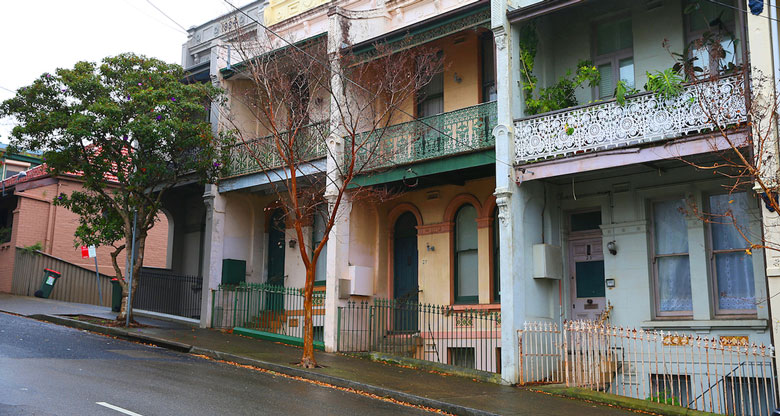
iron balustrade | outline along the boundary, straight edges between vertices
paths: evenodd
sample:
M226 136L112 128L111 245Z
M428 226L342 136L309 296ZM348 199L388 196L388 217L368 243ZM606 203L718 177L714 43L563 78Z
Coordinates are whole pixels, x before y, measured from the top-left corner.
M356 152L356 171L365 171L405 164L446 156L483 150L495 146L495 141L491 131L497 125L497 103L494 101L393 125L357 135L356 143L363 146Z
M644 93L626 98L624 106L619 105L615 99L556 111L516 120L515 125L515 160L517 165L588 152L603 150L680 137L689 134L702 132L715 127L709 114L723 127L748 121L745 103L744 84L740 76L730 76L714 80L686 85L679 96L665 99L654 93Z
M211 327L216 328L231 328L238 327L303 339L304 329L304 291L300 288L290 288L282 286L267 284L244 284L237 285L221 285L211 292L212 300L212 310ZM312 298L313 304L312 312L313 316L315 333L314 341L322 341L322 330L324 322L324 311L325 291L315 291Z
M269 135L248 141L236 143L229 148L229 162L223 177L231 177L255 173L287 166L278 149L276 135ZM326 122L319 122L300 127L294 140L297 147L294 152L294 162L299 163L323 158L327 155L326 141L328 126ZM285 143L289 138L289 130L278 134L278 141ZM285 150L284 154L290 153Z
M164 270L157 270L141 269L138 278L138 285L132 298L133 308L138 309L191 318L200 318L202 290L202 277L196 276L175 274Z
M375 298L372 302L349 302L338 310L338 351L343 352L376 352L392 355L423 360L490 372L500 372L501 316L499 311L479 310L457 310L452 306L424 304Z

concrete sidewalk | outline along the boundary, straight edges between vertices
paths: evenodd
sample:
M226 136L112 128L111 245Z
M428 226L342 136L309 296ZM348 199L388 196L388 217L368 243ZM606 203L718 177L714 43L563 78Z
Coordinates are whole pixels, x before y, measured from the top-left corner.
M534 392L514 387L478 382L468 378L444 375L421 370L396 366L338 354L318 352L315 356L322 369L302 369L294 364L300 359L300 348L224 333L220 331L189 327L185 325L139 317L138 321L155 327L129 329L104 327L70 319L63 315L83 314L101 317L115 317L109 309L90 305L71 304L50 300L0 294L0 311L13 313L128 339L151 343L177 350L257 367L375 394L411 403L435 408L456 414L489 415L628 415L637 413L626 410Z

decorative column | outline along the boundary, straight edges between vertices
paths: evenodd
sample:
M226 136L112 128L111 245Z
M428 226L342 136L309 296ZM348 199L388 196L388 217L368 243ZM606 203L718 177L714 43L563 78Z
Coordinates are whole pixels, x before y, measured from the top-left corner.
M342 114L339 110L347 103L345 87L341 73L340 51L344 36L342 23L345 18L340 12L338 8L332 7L329 11L328 56L331 67L331 95L329 135L327 141L328 151L326 168L327 180L324 197L328 203L329 213L333 213L343 181L341 174L345 162L344 153L346 132L341 120ZM348 262L349 250L351 201L348 194L344 193L340 202L333 226L328 235L328 243L326 277L324 341L326 351L332 352L338 350L338 308L346 303L339 297L339 281L349 277Z
M206 209L206 219L203 237L203 258L201 259L203 267L202 302L200 327L205 328L211 326L212 306L212 295L211 291L217 289L221 282L225 215L225 201L218 191L217 185L207 183L203 196Z
M512 26L506 18L507 3L492 2L491 17L496 49L497 88L498 92L497 109L497 126L493 129L496 145L496 187L495 194L499 220L496 225L501 236L499 265L500 269L501 301L501 347L502 379L508 383L517 383L519 379L519 368L517 331L521 329L525 320L524 277L526 245L523 236L523 212L525 204L524 191L515 183L514 160L514 117L520 115L522 99L516 79L517 70L513 64L518 56L516 37Z

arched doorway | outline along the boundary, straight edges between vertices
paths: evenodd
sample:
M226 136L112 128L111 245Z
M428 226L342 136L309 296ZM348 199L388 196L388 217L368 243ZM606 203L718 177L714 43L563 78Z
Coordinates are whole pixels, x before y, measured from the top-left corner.
M268 274L267 283L271 285L284 287L285 244L285 227L284 214L281 209L277 209L272 212L269 223L268 236L268 253L267 268ZM283 300L283 295L280 290L280 293L268 293L266 304L266 309L271 310L280 310L284 309Z
M414 214L410 212L406 212L399 217L394 226L393 243L393 289L394 299L398 302L409 306L396 308L394 330L399 331L416 331L418 326L417 320L416 305L418 301L418 277L417 220Z

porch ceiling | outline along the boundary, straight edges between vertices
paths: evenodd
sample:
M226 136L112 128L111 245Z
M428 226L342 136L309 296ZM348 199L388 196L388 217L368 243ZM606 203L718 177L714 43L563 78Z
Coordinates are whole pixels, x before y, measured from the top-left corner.
M239 190L255 192L270 188L273 183L281 183L289 179L288 169L282 167L265 172L261 172L220 180L218 186L220 192L238 191ZM305 163L299 166L297 177L302 178L314 175L320 175L326 171L326 160L324 158Z
M512 10L507 13L507 17L511 23L515 23L531 19L554 12L561 9L585 2L587 0L543 0L532 5Z

